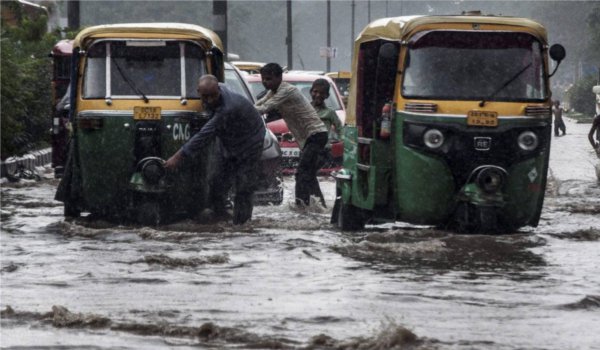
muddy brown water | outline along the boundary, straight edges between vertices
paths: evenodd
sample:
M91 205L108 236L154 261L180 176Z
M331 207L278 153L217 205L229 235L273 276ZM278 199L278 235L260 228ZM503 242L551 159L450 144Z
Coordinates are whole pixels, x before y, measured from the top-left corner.
M504 235L465 235L398 223L368 227L363 231L352 234L336 231L329 223L331 200L327 210L294 211L287 202L293 192L293 179L286 178L285 204L271 207L256 207L253 222L238 228L225 223L207 225L188 220L154 228L113 224L98 220L63 221L61 204L54 201L55 180L2 186L1 229L1 318L0 345L6 349L224 349L600 349L600 188L596 182L567 181L550 185L539 227ZM320 180L327 198L333 200L334 182L326 178Z

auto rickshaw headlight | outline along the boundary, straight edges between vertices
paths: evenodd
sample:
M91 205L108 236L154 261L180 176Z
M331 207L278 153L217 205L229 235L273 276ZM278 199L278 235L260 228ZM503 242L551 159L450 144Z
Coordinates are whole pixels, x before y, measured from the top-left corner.
M153 158L145 160L145 161L141 167L141 174L144 180L150 184L157 184L161 178L165 175L165 171L162 160L157 159Z
M424 133L423 137L423 141L426 146L432 149L436 149L442 146L445 140L444 135L440 130L436 129L429 129Z
M494 167L490 167L481 170L478 174L475 182L484 192L489 193L493 193L501 189L504 183L505 179L505 174L499 169Z
M531 151L537 148L537 147L539 143L538 137L534 132L530 131L525 131L520 134L517 139L519 147L523 150L527 151Z

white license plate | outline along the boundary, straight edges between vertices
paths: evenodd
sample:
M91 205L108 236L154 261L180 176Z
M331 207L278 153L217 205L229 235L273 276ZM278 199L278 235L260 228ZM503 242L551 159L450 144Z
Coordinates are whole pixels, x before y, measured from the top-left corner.
M296 157L296 158L300 156L300 149L298 148L283 148L281 149L282 153L282 157Z

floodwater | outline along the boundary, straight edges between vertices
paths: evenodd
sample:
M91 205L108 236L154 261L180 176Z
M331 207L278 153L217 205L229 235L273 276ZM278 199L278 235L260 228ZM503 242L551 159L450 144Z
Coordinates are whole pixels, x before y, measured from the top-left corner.
M464 235L400 223L366 227L361 233L341 233L328 224L334 192L334 181L322 177L321 184L329 203L328 209L311 208L303 213L290 208L294 178L285 179L285 203L277 207L256 207L253 222L238 228L225 223L204 225L189 220L158 227L120 226L100 221L63 221L61 203L53 201L56 180L2 186L1 279L1 319L0 346L7 349L223 349L600 349L600 187L593 173L593 163L598 161L582 140L590 126L567 123L567 136L553 140L551 176L540 226L505 235Z

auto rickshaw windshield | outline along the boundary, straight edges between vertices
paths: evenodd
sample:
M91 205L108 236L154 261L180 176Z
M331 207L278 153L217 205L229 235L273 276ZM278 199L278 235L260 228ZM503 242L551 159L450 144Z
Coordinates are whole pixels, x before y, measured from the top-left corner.
M176 98L184 97L189 98L199 98L196 89L198 78L206 72L203 50L197 45L188 42L168 41L102 41L94 44L87 50L87 61L84 73L83 98L138 98L142 96ZM106 59L110 59L110 65L106 64Z
M409 98L500 101L545 101L548 93L544 78L544 65L542 57L542 44L531 34L519 32L490 32L444 31L430 31L417 34L411 39L405 61L405 72L402 87L402 96Z

